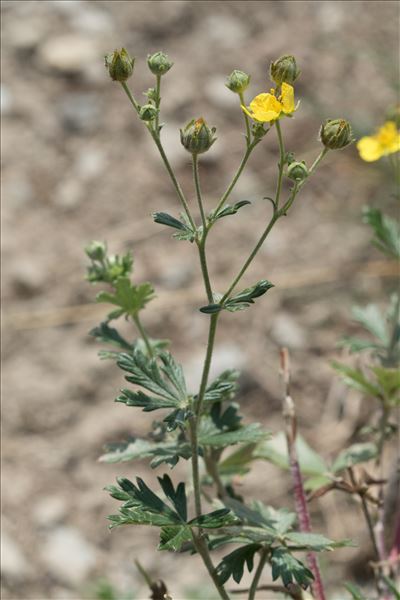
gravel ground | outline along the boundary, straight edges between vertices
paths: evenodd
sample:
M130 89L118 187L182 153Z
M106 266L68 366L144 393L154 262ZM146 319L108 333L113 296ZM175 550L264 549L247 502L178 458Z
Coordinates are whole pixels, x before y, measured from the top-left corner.
M144 61L148 53L163 49L175 62L164 86L165 145L184 188L193 197L188 156L180 146L178 128L194 116L202 115L218 130L218 141L200 164L206 203L211 206L230 180L243 151L242 118L236 99L224 86L225 77L236 67L252 74L251 95L264 90L268 62L286 52L295 53L303 73L295 90L302 103L294 119L284 123L287 147L309 163L318 152L317 131L323 118L342 116L352 121L357 137L381 124L386 109L396 101L397 2L271 2L199 1L92 2L87 1L2 2L3 230L3 551L3 600L96 599L94 588L104 578L117 587L121 600L125 591L134 590L137 599L149 595L132 563L136 556L157 577L165 578L175 599L194 600L196 586L210 600L203 571L194 558L154 553L157 535L142 528L108 532L105 518L116 506L102 489L118 475L156 477L144 462L111 466L96 462L104 443L147 432L150 418L137 410L127 422L127 408L112 401L123 379L111 363L100 362L87 332L104 316L104 307L92 305L94 290L83 281L85 264L82 248L90 239L107 239L112 252L134 250L136 279L152 281L158 297L144 313L151 335L171 338L173 351L186 368L191 387L197 384L204 351L207 319L196 310L204 301L194 249L180 244L149 217L155 209L178 213L178 205L159 158L119 87L107 78L102 62L103 54L124 44L137 59L133 81L137 95L153 83ZM395 270L369 245L370 233L360 221L361 207L368 202L393 210L385 165L361 163L354 146L329 156L302 194L287 221L280 223L246 276L246 284L268 277L277 287L249 311L223 317L216 347L214 373L233 365L243 370L240 400L247 419L256 419L275 432L281 428L278 348L284 344L291 350L293 386L302 433L326 458L336 453L348 440L360 415L360 399L341 388L328 362L339 355L337 340L356 329L349 319L352 303L383 302L394 285ZM253 201L239 216L224 220L209 241L210 263L216 289L223 289L261 229L270 209L262 198L272 193L277 159L276 141L271 135L257 149L231 199ZM322 563L332 598L344 598L339 586L349 576L367 583L368 540L358 507L336 494L311 504L317 530L333 538L354 537L360 548L338 550ZM242 483L247 495L275 505L292 505L288 478L274 467L259 462ZM177 465L174 477L188 475L187 465ZM337 417L343 404L345 419Z

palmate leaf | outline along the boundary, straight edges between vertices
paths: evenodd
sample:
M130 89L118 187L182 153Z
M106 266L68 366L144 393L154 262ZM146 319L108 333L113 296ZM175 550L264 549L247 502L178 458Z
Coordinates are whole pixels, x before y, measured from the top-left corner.
M363 218L364 222L371 226L375 235L373 242L376 247L384 253L394 258L400 258L400 227L396 220L384 215L381 210L366 206L363 210Z
M278 547L273 549L271 558L272 574L273 581L281 578L284 585L287 586L290 584L295 582L304 588L308 587L312 582L314 578L312 572L299 560L290 554L290 553L285 547Z
M360 391L369 396L380 398L381 393L379 387L375 385L359 370L334 361L331 364L334 369L339 372L346 385Z
M154 298L154 291L152 287L149 283L145 283L138 285L133 285L128 277L119 277L114 283L114 293L101 291L96 297L96 302L110 303L119 307L107 316L109 320L117 318L123 315L134 317L143 309L148 302Z
M162 527L160 534L160 541L158 547L158 551L167 550L177 552L182 549L182 545L192 540L192 535L191 530L189 526L183 526L179 528L173 527Z
M254 564L254 554L261 548L261 544L253 543L238 548L224 557L220 563L216 566L216 571L219 583L222 585L232 576L235 582L239 583L243 576L245 563L249 572L252 571Z
M140 391L122 390L122 395L117 400L132 406L142 406L146 412L160 408L182 408L187 406L187 392L182 369L168 352L161 352L158 358L162 361L161 367L156 358L150 360L138 349L132 354L121 354L117 362L118 366L129 373L126 377L127 381L138 385L155 394L155 396L150 396Z
M175 440L159 442L154 442L142 439L135 439L124 443L112 444L108 452L100 457L99 461L110 463L125 462L137 459L152 458L150 465L153 469L164 463L169 464L172 468L177 464L180 458L187 460L191 457L191 451L190 444L186 442Z
M214 303L208 305L200 308L200 311L207 314L214 314L219 312L224 309L230 312L234 312L242 310L254 303L255 299L261 296L275 285L267 280L261 280L251 287L245 289L241 292L227 299L224 304Z
M385 346L389 343L389 335L386 320L384 316L377 306L373 304L370 304L365 307L354 306L352 310L354 319L359 323Z
M109 326L107 320L90 331L89 334L97 340L110 344L120 349L128 351L133 351L133 343L130 343L122 337L116 329Z
M223 447L239 443L247 443L256 442L268 436L267 432L263 431L260 424L254 423L242 426L232 431L220 431L211 420L203 417L201 424L199 434L199 444L204 446Z
M185 215L181 215L181 220L179 220L165 212L153 212L153 218L156 223L162 224L170 227L179 231L173 237L180 240L186 240L192 242L195 240L197 233L192 227L185 217Z
M286 509L275 509L271 506L267 506L260 501L254 501L248 506L232 498L227 501L227 505L241 521L245 525L264 529L272 539L284 535L291 530L296 520L296 515Z
M349 540L335 541L331 540L320 534L314 533L290 532L285 534L285 541L293 544L298 549L304 549L318 551L331 551L337 548L342 547L353 546L354 544ZM293 550L293 549L289 544L289 549Z
M223 372L207 387L204 398L204 403L222 402L226 400L230 400L234 395L238 387L237 383L240 373L234 369L228 369Z

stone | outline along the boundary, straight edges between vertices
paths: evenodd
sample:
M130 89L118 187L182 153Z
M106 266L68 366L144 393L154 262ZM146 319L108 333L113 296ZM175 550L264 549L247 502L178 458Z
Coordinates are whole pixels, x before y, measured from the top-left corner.
M90 67L91 62L97 63L101 61L102 53L98 43L91 37L75 34L65 34L50 38L43 43L39 49L39 57L43 65L48 68L57 72L61 75L77 75L82 74Z
M71 583L76 585L82 583L89 575L96 563L96 555L95 550L76 528L70 527L59 527L50 532L42 547L42 558L52 575L63 581Z
M1 572L3 576L15 579L22 579L27 577L32 572L28 562L17 543L12 538L9 533L5 532L4 526L1 535Z
M49 496L41 499L36 505L33 512L33 517L37 524L41 526L47 526L56 524L63 520L67 512L67 506L65 500L59 496Z
M58 113L64 127L68 131L75 133L87 133L93 131L99 123L100 109L98 102L96 101L97 95L89 93L70 93L64 95L62 100L58 106Z

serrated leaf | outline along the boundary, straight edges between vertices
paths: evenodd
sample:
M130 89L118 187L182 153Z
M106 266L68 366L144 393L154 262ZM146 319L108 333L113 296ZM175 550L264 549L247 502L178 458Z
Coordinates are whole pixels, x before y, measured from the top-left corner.
M230 400L234 395L238 387L237 383L240 373L234 369L228 369L219 375L207 388L204 397L204 402L207 403L222 402L226 400Z
M237 202L233 205L225 205L220 208L217 212L213 211L209 217L210 222L213 222L223 217L231 215L236 214L240 208L246 205L251 204L251 202L247 200L244 200Z
M172 527L162 527L160 534L160 542L157 550L170 550L176 552L180 551L183 544L184 544L192 539L191 530L188 526L181 526L180 528Z
M371 226L374 232L375 236L373 240L374 245L385 254L395 258L400 258L400 227L396 220L384 215L381 210L370 207L364 207L363 212L363 218L364 222Z
M380 398L380 389L371 382L366 377L359 369L355 369L346 365L333 361L331 364L334 369L339 372L344 382L349 386L370 396Z
M340 547L353 546L353 543L349 540L335 541L331 540L320 534L314 533L290 532L285 534L285 540L290 542L303 549L318 551L330 551Z
M272 576L273 581L277 580L280 576L284 585L287 586L292 583L297 582L299 585L307 587L311 584L314 578L312 572L299 560L293 556L283 547L279 547L274 549L273 549L271 558Z
M245 289L234 296L227 299L224 304L216 303L212 303L199 309L202 312L208 314L214 314L219 312L222 310L227 310L230 312L234 312L246 309L252 304L254 304L255 299L261 296L275 285L267 280L261 280L253 286Z
M149 283L144 283L137 286L132 284L128 277L119 277L114 284L114 293L101 291L96 297L97 302L110 303L119 307L119 308L108 315L108 320L117 318L123 314L129 316L136 317L139 311L143 309L148 302L154 298L154 291L152 287Z
M378 383L382 390L384 398L393 406L396 406L400 404L400 370L398 369L387 368L379 366L376 366L371 369L375 375Z
M359 444L355 444L344 450L340 453L334 462L332 468L333 473L337 473L345 469L360 463L366 462L376 457L378 452L378 449L376 445L372 443L361 443Z
M211 529L215 529L232 525L238 522L236 517L229 508L223 508L200 516L193 519L189 521L189 525L204 528Z
M368 340L364 340L360 338L351 337L345 336L341 341L339 345L345 347L349 349L350 353L356 353L361 352L365 350L383 350L384 346L376 344Z
M97 340L110 344L124 350L131 351L133 350L133 345L123 338L115 328L110 327L106 321L105 321L90 331L89 334Z
M286 509L275 509L271 506L267 506L260 501L254 501L248 506L234 499L229 498L226 502L243 524L252 527L262 528L274 539L285 534L292 528L296 520L296 515Z
M227 456L218 464L218 469L221 476L230 476L236 474L243 474L247 473L249 469L249 465L254 459L253 453L256 447L256 444L249 444L239 448Z
M185 489L185 485L183 482L179 483L175 489L171 480L169 476L166 473L162 478L158 476L158 480L164 493L173 505L177 513L183 521L187 521L187 502Z
M100 457L99 461L109 463L126 462L132 460L151 457L150 467L155 468L163 463L167 463L172 467L176 465L180 458L188 460L191 456L191 451L190 444L183 442L176 441L156 442L140 439L136 439L128 442L111 445L108 452Z
M211 419L203 418L201 424L199 432L199 444L204 446L223 447L239 443L247 443L256 442L266 437L268 433L262 430L261 425L257 423L242 426L233 431L222 431L217 428Z
M179 220L165 212L157 212L153 214L153 218L155 222L171 227L179 231L172 236L179 240L186 240L192 242L195 240L197 233L192 227L188 221L185 215L181 215L181 220Z
M216 570L219 583L222 585L232 576L235 582L239 583L243 576L245 563L250 573L252 571L254 564L254 554L261 548L261 544L248 544L248 545L240 547L224 557L221 562L217 565Z

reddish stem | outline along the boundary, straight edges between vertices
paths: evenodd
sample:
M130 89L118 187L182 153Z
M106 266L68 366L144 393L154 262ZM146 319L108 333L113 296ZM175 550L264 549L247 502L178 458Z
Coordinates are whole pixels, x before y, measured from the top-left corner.
M297 425L294 403L289 393L290 379L290 375L289 354L287 349L283 348L280 353L281 366L281 370L284 386L283 415L285 422L286 436L289 458L289 464L293 482L293 488L296 512L298 517L300 531L304 533L312 533L310 516L307 503L296 447ZM310 569L314 577L314 581L312 585L312 591L316 600L326 600L325 593L317 558L314 552L309 552L307 555L307 561Z

